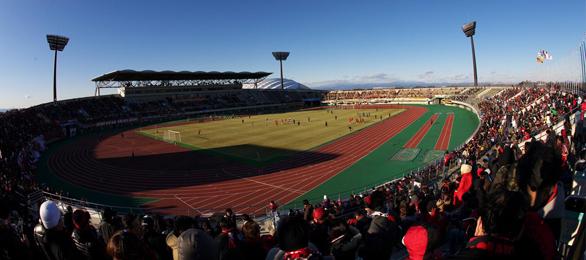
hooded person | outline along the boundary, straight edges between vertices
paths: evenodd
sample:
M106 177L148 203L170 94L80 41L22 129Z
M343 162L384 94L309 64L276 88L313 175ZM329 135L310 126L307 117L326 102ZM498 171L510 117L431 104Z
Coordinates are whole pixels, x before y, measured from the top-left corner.
M453 199L453 203L456 207L462 204L462 197L471 189L473 182L472 170L472 166L468 164L462 164L460 171L461 173L461 177L458 188L454 191Z
M39 211L40 222L34 229L34 235L36 244L41 250L45 256L46 259L77 259L79 256L71 238L64 228L60 210L58 208L55 202L51 201L46 201L41 204Z
M204 231L192 228L190 228L182 233L178 238L178 252L179 260L197 260L218 259L218 251L216 242L206 233Z

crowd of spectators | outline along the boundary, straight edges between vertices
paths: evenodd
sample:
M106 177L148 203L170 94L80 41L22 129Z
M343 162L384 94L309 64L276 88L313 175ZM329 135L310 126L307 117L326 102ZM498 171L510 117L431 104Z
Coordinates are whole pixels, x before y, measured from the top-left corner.
M469 88L457 94L450 96L451 101L452 100L459 101L465 101L471 98L476 98L477 95L482 91L486 89L487 88L476 87L474 88Z
M389 259L403 252L411 259L558 259L561 253L557 249L561 231L561 201L569 193L568 184L578 169L574 164L586 158L583 143L572 135L567 114L582 107L582 98L561 92L556 86L515 88L504 90L499 96L479 102L481 121L477 134L461 148L445 154L444 161L344 200L333 201L326 197L320 202L304 201L304 208L282 213L273 202L270 206L275 227L274 233L261 235L259 223L244 215L239 222L230 209L216 220L184 216L169 218L128 214L118 215L108 210L104 210L101 224L96 227L89 224L89 213L82 209L60 211L55 202L47 201L42 204L37 215L27 215L15 204L3 199L0 208L0 256L7 259L331 259ZM2 163L17 161L22 152L35 154L42 150L38 137L46 138L43 130L20 138L20 142L15 148L0 142L1 151L11 151ZM29 115L32 119L20 127L41 125L42 130L56 129L50 120L43 121L37 111ZM519 130L528 126L538 126L529 132L530 138L520 138ZM540 130L549 130L546 141L531 138ZM566 120L562 130L558 134L550 127L560 120ZM18 129L2 129L4 134L13 134ZM583 117L579 117L577 125L582 126ZM18 164L17 177L23 171ZM524 108L527 114L519 118ZM34 155L26 161L34 162Z
M349 90L331 91L326 94L325 100L335 100L358 99L376 99L413 98L431 98L437 95L445 95L449 96L458 95L466 89L453 87L449 88L437 88L401 88L383 89L361 90Z

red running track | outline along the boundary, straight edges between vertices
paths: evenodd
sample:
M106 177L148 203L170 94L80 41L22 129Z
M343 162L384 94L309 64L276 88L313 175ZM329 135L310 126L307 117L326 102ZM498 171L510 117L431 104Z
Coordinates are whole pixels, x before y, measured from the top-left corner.
M429 118L418 131L404 146L404 148L416 148L430 129L431 129L433 123L437 120L438 116L436 113Z
M283 205L311 190L339 173L362 158L410 125L427 111L425 107L392 105L381 105L368 108L405 108L405 112L323 146L309 154L303 153L261 168L237 163L213 156L200 155L177 159L181 155L189 152L189 150L139 135L132 131L124 132L124 137L117 135L100 138L83 138L79 141L64 145L50 156L48 161L50 169L60 177L76 185L101 192L127 196L155 198L159 200L145 205L149 209L165 214L209 213L221 211L228 207L243 213L263 214L269 200L275 200ZM192 165L185 169L178 166L182 164ZM150 159L156 154L158 161ZM168 167L178 169L168 170L161 170ZM134 157L129 157L129 153L134 153Z
M448 150L449 145L450 141L454 118L454 114L448 114L443 127L439 137L434 148L436 150Z

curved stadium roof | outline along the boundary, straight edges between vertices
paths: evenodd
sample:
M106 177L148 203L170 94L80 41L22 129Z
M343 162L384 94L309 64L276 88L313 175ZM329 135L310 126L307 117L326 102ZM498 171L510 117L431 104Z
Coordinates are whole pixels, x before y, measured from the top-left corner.
M159 80L229 80L260 79L271 74L266 72L218 72L214 71L210 72L196 71L197 72L183 71L179 72L171 71L158 71L146 70L142 71L126 70L121 70L117 71L114 71L92 79L92 81L136 81Z
M266 79L258 83L257 88L258 89L280 89L281 87L281 83L280 78L269 78L271 79ZM310 89L310 88L302 84L290 79L284 79L284 89L296 90L297 89ZM246 87L247 88L254 88L254 84Z

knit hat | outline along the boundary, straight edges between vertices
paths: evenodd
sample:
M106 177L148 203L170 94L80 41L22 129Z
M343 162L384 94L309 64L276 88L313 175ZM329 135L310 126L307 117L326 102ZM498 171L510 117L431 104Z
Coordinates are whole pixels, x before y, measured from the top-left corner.
M428 244L428 232L426 228L422 226L411 226L408 230L403 238L403 242L408 252L408 259L423 259L425 255Z
M61 217L61 213L58 208L54 201L46 201L41 204L39 214L40 214L40 218L43 225L46 229L50 229L53 228L58 225Z
M472 171L472 166L467 164L462 164L461 167L461 174L471 173Z

